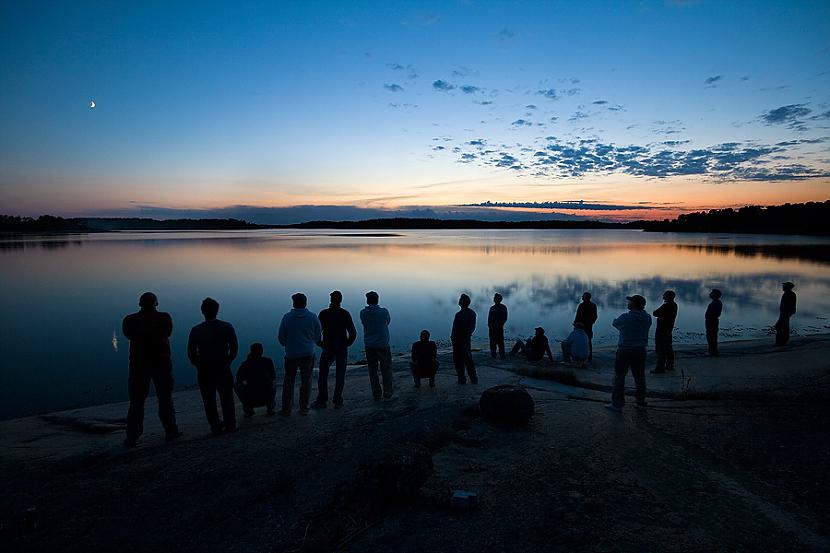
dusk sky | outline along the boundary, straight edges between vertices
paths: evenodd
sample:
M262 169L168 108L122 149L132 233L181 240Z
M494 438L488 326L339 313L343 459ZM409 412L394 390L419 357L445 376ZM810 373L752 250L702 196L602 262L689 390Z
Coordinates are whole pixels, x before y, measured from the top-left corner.
M582 201L605 206L568 206L555 212L605 218L663 218L701 208L830 199L830 2L645 1L641 2L468 2L133 2L3 2L0 18L0 212L19 215L215 216L255 214L260 222L375 215L382 209L438 214L454 211L488 214L502 203ZM487 207L461 207L490 201Z

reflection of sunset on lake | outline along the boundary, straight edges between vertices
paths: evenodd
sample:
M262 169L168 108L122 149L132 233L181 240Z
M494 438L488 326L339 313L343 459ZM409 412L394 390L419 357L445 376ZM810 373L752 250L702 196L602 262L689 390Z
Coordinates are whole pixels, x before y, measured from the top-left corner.
M648 299L648 311L656 308L663 290L675 289L680 307L676 335L677 342L702 342L702 316L711 286L724 290L723 339L764 336L776 317L782 280L794 280L801 303L792 327L801 334L827 330L823 317L830 313L830 241L821 238L720 235L676 235L628 231L401 231L378 234L283 231L117 233L49 240L19 239L0 242L3 312L0 318L3 350L12 361L1 377L29 383L23 389L34 389L46 382L62 382L39 400L53 408L66 396L82 403L123 396L127 348L114 346L112 331L123 345L119 321L135 309L138 296L147 289L158 293L161 309L174 316L173 351L177 382L191 385L195 375L183 352L188 329L200 321L199 304L208 295L221 302L220 318L235 324L242 347L259 340L280 366L283 356L274 339L278 320L290 307L290 295L298 290L307 293L311 311L323 310L333 289L343 291L344 305L356 317L370 288L380 292L380 304L390 309L393 350L402 353L424 327L445 345L460 292L470 293L479 322L473 342L479 347L486 344L486 316L494 291L503 294L511 316L505 329L509 340L528 335L536 325L543 325L552 341L565 336L582 292L590 289L600 310L594 336L597 344L612 345L616 337L609 321L625 309L625 294L640 293ZM361 336L349 355L356 360L362 357ZM113 386L112 397L89 385ZM5 385L3 394L17 394ZM3 406L16 403L4 397Z

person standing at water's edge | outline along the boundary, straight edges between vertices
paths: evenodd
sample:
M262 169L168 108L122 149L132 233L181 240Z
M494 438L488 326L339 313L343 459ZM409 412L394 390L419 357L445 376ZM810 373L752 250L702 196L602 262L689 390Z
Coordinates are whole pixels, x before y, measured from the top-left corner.
M466 384L465 369L471 383L478 384L478 379L471 352L471 338L476 326L476 313L470 308L471 300L467 294L461 294L458 301L460 308L454 318L451 333L451 339L453 350L453 358L459 384Z
M504 330L504 326L508 318L508 311L506 306L502 302L503 298L501 294L495 293L493 299L494 305L490 307L488 314L488 322L489 342L491 357L496 359L497 349L500 359L505 359Z
M299 411L302 416L308 414L311 389L311 383L314 360L314 347L321 342L322 334L320 321L316 315L307 309L307 297L301 293L297 293L291 296L293 308L283 316L278 331L277 340L285 349L281 415L286 416L290 415L292 408L296 375L298 369L300 373Z
M574 322L583 324L583 329L588 337L588 343L589 349L588 358L588 362L592 361L592 349L593 327L598 318L597 307L591 300L592 294L586 291L582 296L582 302L578 306Z
M709 295L711 301L706 310L705 315L705 328L708 347L708 355L715 356L719 355L718 346L719 319L722 313L722 304L721 300L722 292L718 289L712 289Z
M774 326L776 333L776 346L786 345L789 341L790 329L790 317L796 313L796 294L793 292L794 284L790 281L782 283L783 293L781 299L779 309L780 314L778 319Z
M678 307L675 301L676 293L671 290L666 290L663 295L664 303L652 313L657 320L655 335L655 348L657 356L656 368L651 373L659 374L674 370L674 354L672 340L672 334L678 311Z
M322 328L322 340L319 345L322 349L319 367L318 386L318 397L312 406L318 408L325 408L328 401L328 375L331 364L335 362L336 378L333 400L335 408L342 408L343 400L342 394L344 387L348 353L348 349L354 342L357 335L355 326L350 313L341 307L342 295L341 291L333 291L330 295L330 306L320 312L318 317Z
M172 333L172 317L167 313L157 311L158 301L157 296L151 292L145 292L139 299L139 312L125 316L122 325L122 333L130 341L129 362L128 391L130 403L127 418L125 446L134 447L143 431L144 407L151 381L154 385L159 407L158 415L164 428L167 440L173 440L181 435L176 422L172 393L174 383L169 339Z
M387 309L379 306L379 296L377 292L371 291L366 293L367 306L361 310L360 317L364 332L364 343L370 383L375 401L380 401L382 397L391 399L393 391L393 377L391 367L391 351L389 345L389 332L388 328L391 318ZM383 384L382 389L377 370L380 369Z
M628 311L613 320L612 325L619 330L618 348L616 353L612 397L612 403L607 407L617 412L621 411L625 401L625 378L630 368L635 382L635 396L638 407L645 407L646 388L645 375L646 350L651 322L651 316L645 311L646 301L644 297L640 295L626 296Z
M220 304L210 297L202 301L201 310L205 321L193 327L190 333L187 348L188 358L197 369L197 379L207 419L214 435L224 432L233 432L236 428L235 404L233 397L233 375L231 371L231 364L238 354L237 336L232 324L217 319ZM224 421L219 419L216 403L217 393L221 404Z

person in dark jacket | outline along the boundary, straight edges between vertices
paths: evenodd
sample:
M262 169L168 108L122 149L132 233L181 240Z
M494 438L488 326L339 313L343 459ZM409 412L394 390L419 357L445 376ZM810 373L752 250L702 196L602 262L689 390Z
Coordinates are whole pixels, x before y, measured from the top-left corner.
M420 339L412 344L411 353L411 368L416 388L420 388L422 378L429 378L429 387L435 387L435 377L439 364L437 357L437 346L435 342L430 340L430 334L428 330L422 330L420 333Z
M236 428L236 421L231 364L238 354L237 336L232 324L217 319L220 303L209 297L202 301L201 311L206 320L192 328L188 339L187 352L189 360L197 369L197 379L204 406L206 416L212 432L217 435L223 432L233 432ZM216 399L218 393L221 405L224 421L218 417Z
M783 294L780 303L779 310L780 314L778 319L774 326L776 333L776 338L775 345L782 346L787 344L789 340L790 330L790 317L796 313L796 294L793 292L794 284L790 281L782 283Z
M328 400L328 389L327 384L329 370L333 361L336 368L333 401L335 408L340 409L343 404L343 394L348 354L348 348L355 342L357 335L351 314L341 307L342 295L341 291L333 291L330 295L330 306L320 312L318 317L321 325L322 333L322 341L318 344L322 349L319 366L318 387L318 395L311 407L320 408L326 408Z
M708 347L708 352L710 356L718 356L718 341L719 321L722 311L722 303L720 299L723 293L718 289L712 289L709 295L711 301L706 310L705 315L705 328Z
M492 358L496 358L497 352L501 359L505 359L504 330L504 326L508 318L508 311L506 306L502 304L503 297L500 293L495 293L493 299L494 305L490 307L488 316L489 345Z
M144 408L151 381L154 385L159 407L158 415L164 428L167 440L173 440L181 435L176 422L172 393L174 383L169 338L172 332L172 319L168 313L157 311L158 301L157 296L151 292L145 292L139 299L139 312L125 316L122 325L122 333L130 341L129 362L128 389L130 403L127 418L125 446L135 447L139 438L143 432Z
M657 320L655 335L655 348L657 357L656 368L650 372L654 374L659 374L674 370L674 354L672 340L672 334L678 311L678 307L675 301L676 293L671 290L666 290L662 296L664 303L652 313Z
M461 294L458 303L460 307L454 318L451 333L451 339L453 350L453 358L459 384L466 384L465 369L471 383L478 384L478 379L471 352L471 338L476 326L476 313L469 307L472 299L466 294Z
M598 318L597 307L591 300L592 294L586 291L582 296L582 301L578 306L574 321L582 324L589 340L589 347L588 362L592 362L592 349L593 327Z
M248 418L254 416L254 407L267 406L267 416L275 415L276 373L273 361L269 358L263 356L264 350L262 343L255 343L250 346L250 352L237 371L235 389L243 408L244 416Z
M541 361L547 353L547 355L551 363L554 361L552 352L550 348L548 339L545 335L545 330L541 327L536 327L534 336L524 341L518 340L510 352L511 356L524 352L527 356L528 361Z

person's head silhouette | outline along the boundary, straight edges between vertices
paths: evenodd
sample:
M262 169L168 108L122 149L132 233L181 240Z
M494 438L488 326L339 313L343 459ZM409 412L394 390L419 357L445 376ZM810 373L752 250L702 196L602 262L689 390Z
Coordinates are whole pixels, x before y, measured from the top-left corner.
M330 293L330 303L335 306L339 306L342 302L343 298L342 293L336 290Z
M591 293L586 291L586 292L583 293L582 298L583 301L586 302L590 301L591 297L592 299L592 295Z
M421 341L428 341L430 337L430 332L427 330L423 330L420 332L420 336L419 336Z
M379 301L379 296L377 292L373 291L370 291L365 294L366 298L367 305L377 305Z
M296 293L292 295L292 304L294 308L299 309L305 308L307 305L307 297L302 293Z
M471 300L469 296L466 294L462 293L459 298L458 303L459 306L463 308L467 308L471 304Z
M710 298L714 300L714 299L718 299L722 297L722 292L718 289L712 289L709 295Z
M149 291L142 294L139 299L139 307L143 310L151 310L155 309L158 305L158 300L156 295L152 292Z
M503 298L501 294L497 293L495 293L493 299L493 300L495 304L499 304L502 302Z
M250 348L250 352L248 358L251 359L255 359L259 358L263 356L264 350L263 345L259 342L251 344Z
M204 316L206 320L212 320L216 318L219 310L219 303L215 300L207 296L203 301L201 305L201 311Z

